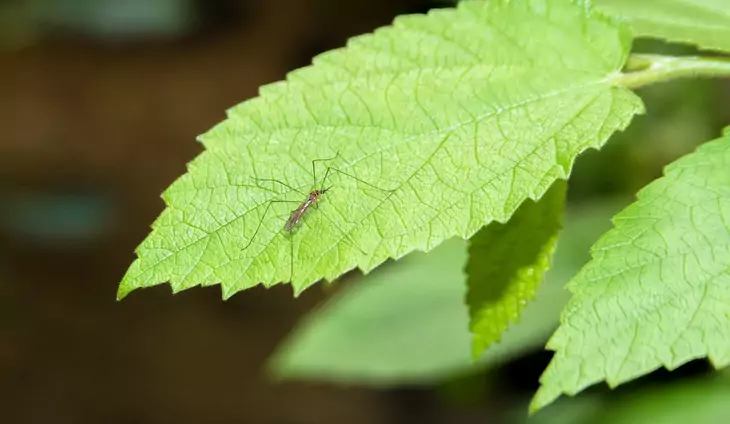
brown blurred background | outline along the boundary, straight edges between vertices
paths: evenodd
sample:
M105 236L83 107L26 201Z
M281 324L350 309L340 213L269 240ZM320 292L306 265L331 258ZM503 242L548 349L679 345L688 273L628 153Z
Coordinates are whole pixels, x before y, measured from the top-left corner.
M267 383L261 371L265 358L302 313L324 296L316 288L295 301L288 288L252 290L223 303L218 288L196 290L173 297L166 286L137 293L119 304L115 300L116 286L155 217L164 208L159 193L185 171L185 164L202 150L195 137L223 119L226 108L255 95L260 85L282 79L288 71L308 64L313 54L344 45L346 38L389 23L396 14L425 11L430 5L426 0L375 1L281 0L274 2L237 0L199 1L65 1L49 2L0 2L0 129L0 390L0 421L6 423L363 423L390 422L397 416L385 394L359 389Z
M260 85L282 79L288 71L308 64L314 54L343 45L347 38L389 23L397 14L422 12L445 3L431 0L280 0L275 2L246 0L104 0L0 0L0 367L0 423L273 423L277 424L494 422L499 396L467 405L444 405L430 389L372 390L300 383L271 383L263 376L262 363L299 318L326 296L316 287L294 300L288 287L250 290L222 303L219 288L195 289L172 297L167 286L136 292L122 302L114 301L117 285L163 204L159 193L185 171L185 164L202 151L194 138L223 119L225 109L255 95ZM619 140L597 160L594 152L578 165L577 175L593 175L573 184L572 195L587 198L606 192L632 191L658 175L663 164L692 149L698 141L718 136L723 116L692 113L728 96L714 85L701 85L696 108L659 98L654 104L666 108L663 119L683 112L686 116L642 145ZM530 393L550 355L542 354L505 372L503 389ZM648 121L638 122L638 129L648 133ZM627 166L617 172L616 161Z

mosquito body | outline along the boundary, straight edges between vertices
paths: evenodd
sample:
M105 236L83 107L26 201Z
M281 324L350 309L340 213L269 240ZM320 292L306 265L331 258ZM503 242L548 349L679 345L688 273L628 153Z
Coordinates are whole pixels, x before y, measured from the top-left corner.
M309 193L308 198L303 202L293 211L286 223L284 227L285 231L291 233L307 211L313 206L315 206L320 199L321 196L327 192L331 188L324 188L326 189L316 190L316 189Z

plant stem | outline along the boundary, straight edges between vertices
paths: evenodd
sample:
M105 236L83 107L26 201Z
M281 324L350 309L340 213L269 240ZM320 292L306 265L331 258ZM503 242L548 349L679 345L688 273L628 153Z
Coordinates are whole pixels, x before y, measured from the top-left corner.
M730 59L718 57L679 57L648 54L632 54L629 58L624 70L629 72L619 74L612 79L619 85L629 88L637 88L651 84L663 82L679 78L694 77L730 77Z

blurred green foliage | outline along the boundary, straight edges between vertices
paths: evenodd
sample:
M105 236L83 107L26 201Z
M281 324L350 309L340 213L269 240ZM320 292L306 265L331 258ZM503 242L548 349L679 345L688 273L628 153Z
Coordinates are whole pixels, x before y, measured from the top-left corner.
M561 399L549 408L542 410L532 417L526 417L524 404L516 405L512 413L508 414L510 422L518 422L528 424L632 424L636 423L679 424L694 422L706 424L721 424L730 422L730 409L727 405L727 399L730 395L730 376L725 371L715 375L691 378L666 384L656 384L637 391L620 391L611 395L587 395Z

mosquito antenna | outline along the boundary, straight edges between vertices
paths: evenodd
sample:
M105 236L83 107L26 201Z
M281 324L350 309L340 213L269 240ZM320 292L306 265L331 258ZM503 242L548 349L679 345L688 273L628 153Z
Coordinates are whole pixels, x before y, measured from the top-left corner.
M322 184L323 186L326 181L329 174L330 168L329 166L326 170L325 175L322 181Z

